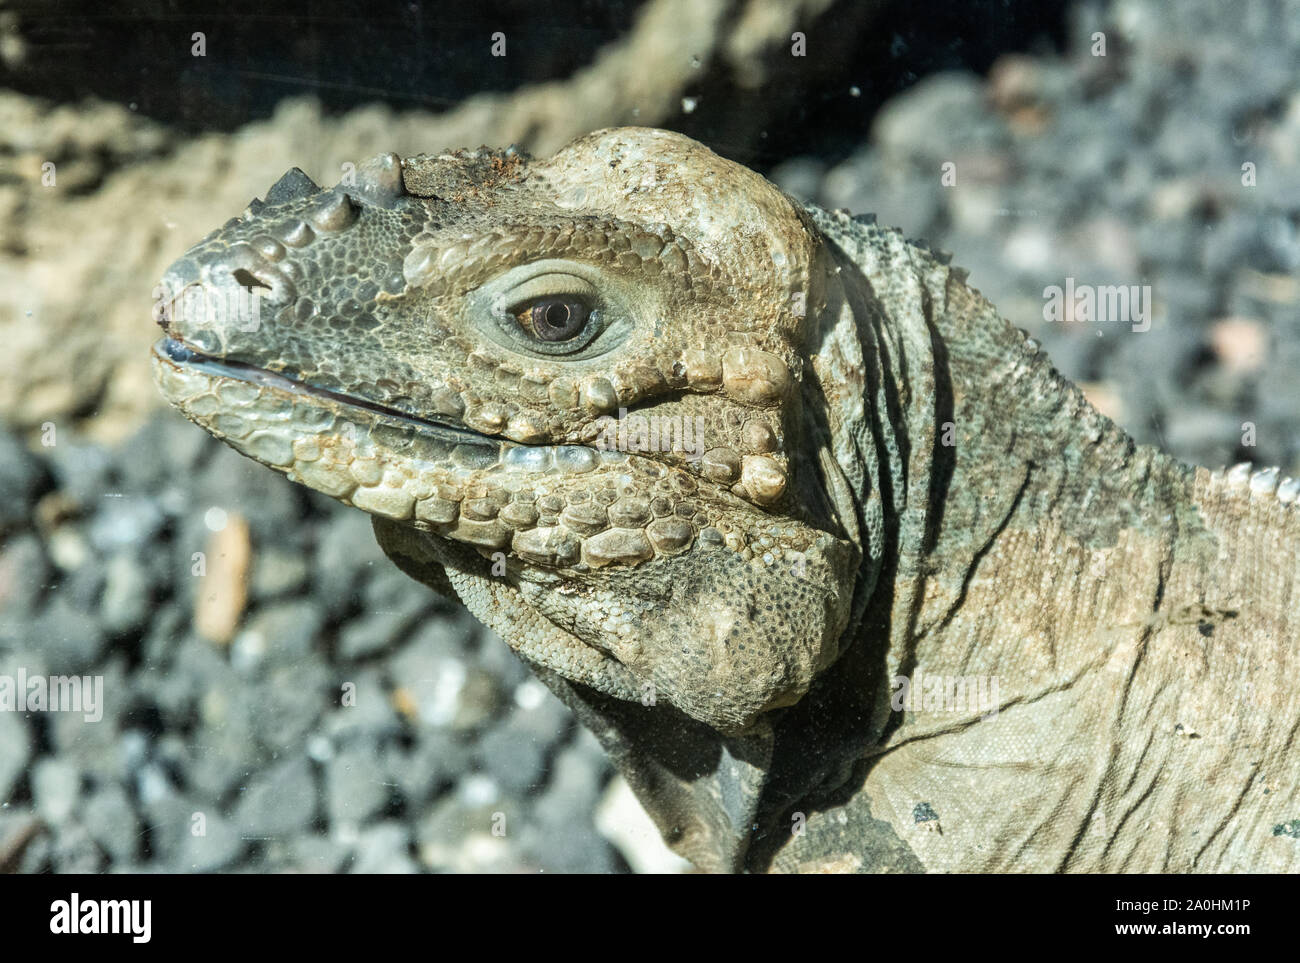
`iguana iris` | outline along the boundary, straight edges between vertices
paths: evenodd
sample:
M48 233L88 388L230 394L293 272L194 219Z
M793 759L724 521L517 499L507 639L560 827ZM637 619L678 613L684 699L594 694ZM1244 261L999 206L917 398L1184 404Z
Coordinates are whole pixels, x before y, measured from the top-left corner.
M798 204L764 179L676 133L632 128L594 132L542 162L512 150L376 158L328 191L295 170L169 269L154 370L163 393L191 419L244 454L371 515L383 550L410 575L461 600L510 644L599 737L672 846L708 871L1294 871L1300 868L1295 607L1298 482L1243 467L1211 474L1134 443L1055 371L1033 340L1010 325L940 257L867 220Z

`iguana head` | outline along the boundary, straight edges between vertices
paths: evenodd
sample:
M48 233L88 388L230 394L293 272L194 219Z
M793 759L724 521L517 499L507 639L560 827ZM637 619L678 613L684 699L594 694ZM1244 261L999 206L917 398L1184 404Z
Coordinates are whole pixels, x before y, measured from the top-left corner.
M656 130L620 129L590 134L543 163L512 150L374 158L333 189L320 189L297 169L172 265L163 280L155 374L163 393L191 419L236 449L299 482L383 519L384 547L408 567L440 564L467 605L530 661L623 699L659 698L725 732L743 731L765 711L798 701L815 675L837 657L860 559L844 536L818 460L820 439L806 364L807 319L823 302L820 238L797 206L764 179L681 136Z

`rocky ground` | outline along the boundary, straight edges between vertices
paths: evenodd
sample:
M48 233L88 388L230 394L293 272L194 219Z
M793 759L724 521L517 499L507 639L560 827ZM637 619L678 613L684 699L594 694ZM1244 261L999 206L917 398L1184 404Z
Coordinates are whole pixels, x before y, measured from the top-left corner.
M491 632L396 571L375 547L366 519L246 461L168 411L149 410L138 387L105 392L133 417L111 431L81 430L77 412L94 411L95 398L58 399L58 378L43 372L50 394L9 399L0 443L0 674L90 674L104 677L104 718L91 724L75 714L0 711L0 868L24 871L617 871L673 868L593 742ZM771 175L791 193L878 217L947 249L1006 316L1041 339L1060 368L1137 438L1210 466L1243 459L1300 469L1300 7L1119 0L1073 8L1066 53L1003 57L986 78L956 72L929 76L885 106L862 148L842 163L798 155L772 168ZM1151 285L1154 319L1143 334L1124 324L1043 320L1044 288L1070 277L1079 283ZM307 129L320 120L300 108L211 147L213 171L241 139L271 152L283 129ZM158 131L121 119L122 136L147 164L165 157ZM24 273L18 300L64 303L54 280ZM12 232L2 248L14 264L23 257ZM100 177L87 173L85 203L94 204ZM204 203L207 221L247 199L232 204ZM1107 40L1106 56L1094 56L1096 31ZM945 163L954 164L955 185L940 180ZM366 140L338 126L339 143ZM1243 184L1244 163L1254 164L1255 185ZM42 418L42 407L58 403L65 414ZM119 204L137 196L118 182ZM163 256L144 244L141 260Z

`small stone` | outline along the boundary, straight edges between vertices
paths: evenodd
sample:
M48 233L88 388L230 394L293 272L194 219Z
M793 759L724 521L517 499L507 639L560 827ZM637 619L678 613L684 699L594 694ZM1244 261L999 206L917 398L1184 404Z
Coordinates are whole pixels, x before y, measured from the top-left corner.
M106 641L105 635L93 618L82 609L74 607L63 594L55 597L42 613L31 625L30 637L40 641L40 650L50 674L80 674L92 668L102 655Z
M291 600L286 602L274 603L261 609L249 619L232 644L232 664L247 671L265 661L277 664L294 664L310 657L323 632L323 615L318 606L307 600Z
M409 752L390 746L385 756L385 765L388 781L396 784L408 804L417 806L426 802L443 786L451 782L469 767L470 751L460 739L446 731L425 728L414 748Z
M410 853L412 841L411 831L403 824L389 821L366 829L359 835L354 850L354 858L348 872L356 874L412 874L418 872L418 867Z
M54 475L58 491L75 504L87 507L93 506L97 508L104 499L104 492L115 490L110 480L113 462L110 452L101 445L72 442L60 436L58 443L47 449L48 463Z
M140 838L139 822L126 794L118 784L109 784L92 793L82 806L81 820L92 837L115 864L129 863L137 857Z
M76 807L80 794L81 777L77 768L69 762L55 757L44 757L34 766L31 774L32 790L38 812L46 823L55 825L63 823Z
M309 572L307 560L297 553L273 549L257 551L253 559L250 589L253 598L259 601L280 596L298 594L306 584Z
M522 796L539 786L544 780L546 758L543 745L524 731L508 724L490 729L477 744L477 753L483 769L510 795Z
M292 758L256 774L244 789L235 808L234 822L242 836L249 837L284 836L304 829L315 819L317 792L310 764L304 755Z
M30 518L39 490L45 482L45 472L43 466L27 449L20 439L5 430L0 430L0 492L4 492L4 498L0 502L0 532L10 527L26 524Z
M365 824L386 807L391 794L384 768L377 752L372 745L360 744L337 753L326 767L325 792L327 813L332 827L347 823L358 826Z
M194 834L198 824L191 820L189 831L182 836L176 860L185 871L196 873L215 872L236 863L242 855L247 845L235 824L216 813L204 813L202 824L202 835Z
M332 702L336 707L324 719L323 732L338 746L354 741L373 742L398 736L402 731L401 721L394 707L391 689L381 673L374 669L367 669L346 675L338 684L341 688L334 688L331 694ZM340 704L345 694L349 702Z
M313 596L330 613L336 613L353 604L356 596L356 586L365 572L390 565L376 541L370 519L361 512L339 510L331 520L317 543L313 568L314 577Z
M1267 329L1260 321L1248 318L1232 317L1219 320L1211 326L1209 334L1212 349L1223 365L1233 374L1250 374L1262 369L1268 357L1270 340Z
M107 566L105 584L100 604L100 621L110 634L120 635L137 630L145 624L151 611L151 584L147 575L132 552L119 552L110 559Z
M288 858L294 871L306 873L327 874L337 873L351 854L349 847L329 838L314 834L305 833L293 838L288 845Z
M38 609L42 590L51 577L50 568L39 539L29 532L10 538L0 551L0 610L6 619L22 620L28 617Z
M65 875L83 875L101 873L103 863L103 855L84 826L72 822L61 826L55 832L50 854L53 872Z
M101 497L99 506L88 527L87 533L90 544L100 553L110 553L123 548L147 544L156 538L165 522L165 516L158 504L152 499L144 496L125 496L121 497Z
M408 632L419 616L428 606L431 597L426 589L395 568L390 567L375 572L367 583L364 594L363 615L347 623L339 635L339 654L347 659L358 659L380 652L395 644Z
M230 515L225 526L211 535L205 547L206 571L196 599L194 623L199 634L216 644L225 645L232 639L243 614L247 598L247 576L251 559L251 548L248 523L238 514Z

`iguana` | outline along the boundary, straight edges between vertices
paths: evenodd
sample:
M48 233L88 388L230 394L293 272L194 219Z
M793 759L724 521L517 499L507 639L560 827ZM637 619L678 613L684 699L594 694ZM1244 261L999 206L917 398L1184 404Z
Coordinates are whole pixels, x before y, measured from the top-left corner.
M759 175L674 132L629 127L590 133L543 162L513 148L372 159L334 189L320 189L297 168L167 270L153 365L162 393L188 417L239 451L303 484L370 513L383 551L409 575L462 601L516 651L599 738L672 847L707 871L1295 871L1300 868L1296 593L1299 482L1245 466L1211 473L1136 444L1057 373L1034 340L1010 324L941 257L868 219L799 204Z

